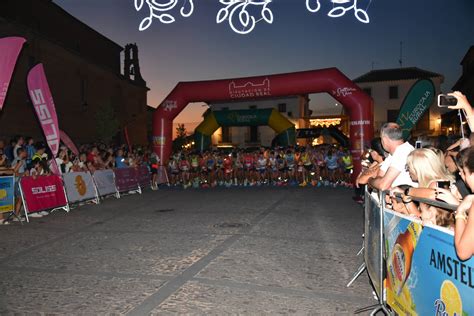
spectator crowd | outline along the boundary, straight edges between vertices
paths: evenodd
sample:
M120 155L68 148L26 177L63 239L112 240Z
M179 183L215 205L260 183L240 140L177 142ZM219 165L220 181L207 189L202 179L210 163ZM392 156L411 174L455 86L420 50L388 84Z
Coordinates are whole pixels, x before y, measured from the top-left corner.
M357 187L368 185L370 188L390 192L386 197L386 206L397 212L420 219L423 225L437 225L454 231L456 252L461 260L466 260L472 257L474 252L474 132L468 138L457 137L446 142L439 138L435 139L421 138L415 142L416 148L409 141L403 140L401 127L395 123L386 123L381 128L380 137L373 140L371 146L366 155L365 169L357 178ZM465 96L460 91L449 94L457 98L457 105L449 107L463 112L470 130L474 131L474 111ZM417 201L427 199L445 203L425 203ZM449 210L453 205L456 209L455 213Z

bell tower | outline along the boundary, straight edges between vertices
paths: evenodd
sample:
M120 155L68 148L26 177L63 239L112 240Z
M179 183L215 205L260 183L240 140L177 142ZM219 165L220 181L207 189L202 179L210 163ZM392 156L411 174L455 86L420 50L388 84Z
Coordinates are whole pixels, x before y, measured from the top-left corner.
M126 44L124 52L125 56L124 57L124 74L125 78L131 80L140 85L146 86L146 82L142 78L140 70L138 54L138 47L135 42L135 44Z

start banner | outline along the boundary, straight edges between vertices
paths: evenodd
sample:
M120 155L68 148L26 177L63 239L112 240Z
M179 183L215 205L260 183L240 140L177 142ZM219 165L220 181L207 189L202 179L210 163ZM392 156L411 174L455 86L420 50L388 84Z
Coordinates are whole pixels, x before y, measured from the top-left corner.
M116 168L118 169L114 169L115 179L115 183L118 191L120 192L131 191L135 191L139 190L139 186L137 181L135 172L135 168Z
M97 195L95 186L93 178L89 172L75 172L63 174L63 178L66 189L67 195L69 202L76 202L88 200L97 199Z
M0 177L0 213L12 212L14 211L15 203L14 187L15 183L14 178L13 176L6 176L4 177Z
M93 179L94 179L98 192L100 196L104 196L118 193L115 185L114 174L114 172L110 169L106 169L104 170L96 170L93 175Z
M136 178L138 183L142 189L146 188L151 186L151 175L149 171L147 166L140 166L136 168Z
M52 175L50 176L39 176L35 178L30 176L21 178L20 183L21 189L25 204L25 208L28 213L58 208L67 206L67 201L62 180L59 176Z
M447 229L424 226L419 222L395 213L385 209L384 214L385 237L387 272L387 304L400 315L442 315L451 316L474 315L474 257L467 261L462 261L456 256L453 233Z

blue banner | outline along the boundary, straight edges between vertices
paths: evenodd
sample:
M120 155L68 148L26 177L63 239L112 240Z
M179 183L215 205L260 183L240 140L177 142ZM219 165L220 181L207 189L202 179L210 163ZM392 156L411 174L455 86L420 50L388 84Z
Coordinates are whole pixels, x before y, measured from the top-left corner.
M386 288L388 305L400 315L423 315L460 316L474 315L474 258L463 262L456 256L453 232L446 229L427 226L422 226L421 222L384 210L384 221L387 270Z
M15 198L14 191L14 177L9 176L7 177L0 177L0 213L10 212L14 211Z

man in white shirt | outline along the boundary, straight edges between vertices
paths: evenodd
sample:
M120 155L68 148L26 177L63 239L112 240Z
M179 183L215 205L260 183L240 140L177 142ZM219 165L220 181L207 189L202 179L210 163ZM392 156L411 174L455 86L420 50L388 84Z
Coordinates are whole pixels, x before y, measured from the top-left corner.
M398 124L394 123L385 123L381 129L381 142L384 149L390 154L384 161L376 177L369 180L369 184L374 188L383 191L401 185L409 185L413 187L418 186L411 179L406 167L407 156L414 150L414 147L403 139L402 130Z

